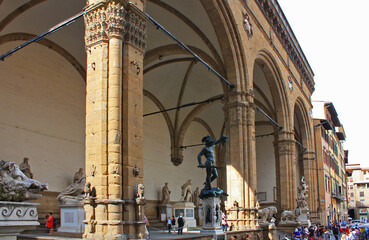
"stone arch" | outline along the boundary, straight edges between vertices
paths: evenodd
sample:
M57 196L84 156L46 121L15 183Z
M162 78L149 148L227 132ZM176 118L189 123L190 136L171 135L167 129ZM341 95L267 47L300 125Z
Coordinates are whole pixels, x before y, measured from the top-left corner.
M35 43L45 46L54 51L66 59L76 70L81 76L85 82L86 80L86 71L84 68L78 61L75 57L63 48L49 39L44 38L40 40ZM27 41L37 36L32 34L26 33L10 33L2 36L0 36L0 45L13 41Z
M17 17L29 9L47 0L29 0L31 1L27 2L19 7L4 18L0 23L0 31L1 31L12 21ZM4 1L0 0L0 5Z
M289 122L288 120L289 106L281 73L277 63L269 52L265 50L261 50L257 55L254 62L254 68L256 63L257 64L261 65L264 73L270 89L274 103L275 113L277 123L285 128L288 128Z

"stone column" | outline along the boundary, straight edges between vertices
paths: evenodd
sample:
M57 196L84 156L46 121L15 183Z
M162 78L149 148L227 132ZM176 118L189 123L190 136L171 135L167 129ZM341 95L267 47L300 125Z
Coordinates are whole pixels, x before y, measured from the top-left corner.
M142 70L143 55L145 44L146 22L144 16L137 10L143 8L143 2L139 0L129 3L123 0L109 0L103 1L89 0L85 9L85 24L86 30L85 37L87 57L86 102L86 181L90 183L93 191L97 195L91 200L85 201L86 221L86 231L83 238L94 239L120 239L124 237L133 238L137 237L137 224L140 224L135 213L135 187L144 180L142 174L136 179L133 175L134 162L143 171L143 158L142 147L143 143L142 130L142 85L143 79Z
M279 210L279 214L282 210L291 210L296 208L296 198L297 194L296 177L295 154L294 155L295 146L295 142L293 132L282 131L278 133L277 138L275 142L275 146L277 161L277 177L278 175L277 184L277 190L278 188L277 196L278 200L277 205Z
M226 163L227 189L225 189L229 195L227 209L232 215L228 218L229 224L233 224L236 229L250 229L257 228L257 224L255 208L256 171L255 136L255 110L253 106L253 97L245 92L229 92L226 97L227 100L224 109L225 110L227 135L229 139L227 150Z
M315 153L311 151L307 151L303 153L303 164L305 181L308 186L308 190L307 195L308 193L307 201L310 211L316 212L318 207L318 203L317 201L318 197L317 180L316 164L315 157Z

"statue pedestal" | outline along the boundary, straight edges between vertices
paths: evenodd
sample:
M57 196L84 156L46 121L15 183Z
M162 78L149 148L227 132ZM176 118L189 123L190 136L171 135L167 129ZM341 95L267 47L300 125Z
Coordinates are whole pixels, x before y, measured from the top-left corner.
M221 205L221 201L220 197L209 197L201 199L202 207L202 212L201 219L202 217L203 226L201 232L203 233L212 234L215 239L221 238L224 234L221 229L221 223L222 215L221 208L220 203Z
M58 232L65 233L74 233L83 234L85 226L84 225L83 220L85 220L85 213L84 209L83 204L82 202L77 202L75 203L69 203L61 205L60 206L60 213L61 225L58 229Z
M298 217L297 219L299 223L299 225L301 225L305 227L310 227L311 224L309 215L309 211L308 209L304 209L300 210L301 209L296 209L296 212L300 212L301 213Z
M172 217L173 213L172 215L173 209L172 204L168 203L161 203L159 206L159 211L161 219L162 222L166 222L166 221L168 217Z
M16 240L18 235L25 230L30 230L41 224L38 221L38 217L37 208L39 205L38 203L20 202L12 202L0 201L0 239L5 240Z
M185 227L196 227L197 225L196 226L195 211L194 213L195 205L194 206L193 202L178 202L174 204L173 205L173 211L175 218L178 218L180 215L182 213L185 219Z

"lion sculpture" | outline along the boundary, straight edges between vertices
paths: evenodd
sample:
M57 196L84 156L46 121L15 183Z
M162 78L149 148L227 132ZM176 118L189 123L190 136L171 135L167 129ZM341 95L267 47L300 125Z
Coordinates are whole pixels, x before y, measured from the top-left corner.
M0 159L0 201L10 201L19 202L29 200L34 200L40 198L41 196L40 192L48 189L47 183L42 183L36 180L27 177L19 168L14 162L8 162Z
M272 219L273 217L277 212L277 208L273 206L271 206L261 209L258 210L259 222L262 223L266 223Z

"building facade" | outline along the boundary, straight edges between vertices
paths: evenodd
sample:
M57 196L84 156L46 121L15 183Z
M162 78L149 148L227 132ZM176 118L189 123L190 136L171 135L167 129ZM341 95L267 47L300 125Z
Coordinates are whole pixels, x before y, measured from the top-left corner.
M71 182L73 175L80 167L84 167L87 180L96 192L95 202L86 203L86 231L83 238L94 239L144 238L144 214L150 219L160 218L157 207L161 200L160 190L167 181L171 190L171 202L178 202L180 198L180 186L190 178L194 187L202 188L205 172L197 167L197 155L202 146L187 147L200 143L203 136L209 135L216 139L222 134L228 136L228 144L216 148L216 165L220 167L217 185L230 194L224 201L224 209L234 212L227 220L238 230L258 231L259 227L257 219L257 199L261 206L276 206L279 211L296 209L297 186L303 176L309 187L308 206L313 213L323 208L318 194L313 122L310 115L312 109L311 96L314 91L314 74L277 0L174 0L94 0L84 1L66 0L32 1L0 1L0 51L6 52L82 10L83 17L53 34L15 53L0 64L2 86L0 90L0 155L2 159L19 163L23 157L28 157L35 179L49 183L49 189L40 201L40 217L50 211L58 213L58 203L55 198ZM155 19L171 33L187 45L192 52L209 64L205 68L198 59L169 38L152 23L149 16ZM145 209L137 199L137 184L145 184ZM338 181L331 186L343 186L339 169L328 174ZM337 210L342 201L332 196L332 207ZM221 81L218 76L209 70L209 66L229 82Z
M320 203L318 214L322 224L327 225L331 222L336 221L338 222L347 221L348 216L347 201L347 184L345 170L345 164L348 160L348 151L344 150L343 143L346 137L343 127L339 120L338 115L332 102L313 102L314 108L313 118L317 153L317 170L316 174L319 179L319 195L317 199Z
M349 202L348 200L350 215L351 219L360 220L364 222L368 222L369 198L368 199L369 193L369 168L364 168L360 167L360 164L346 164L346 170L348 182L348 190Z

